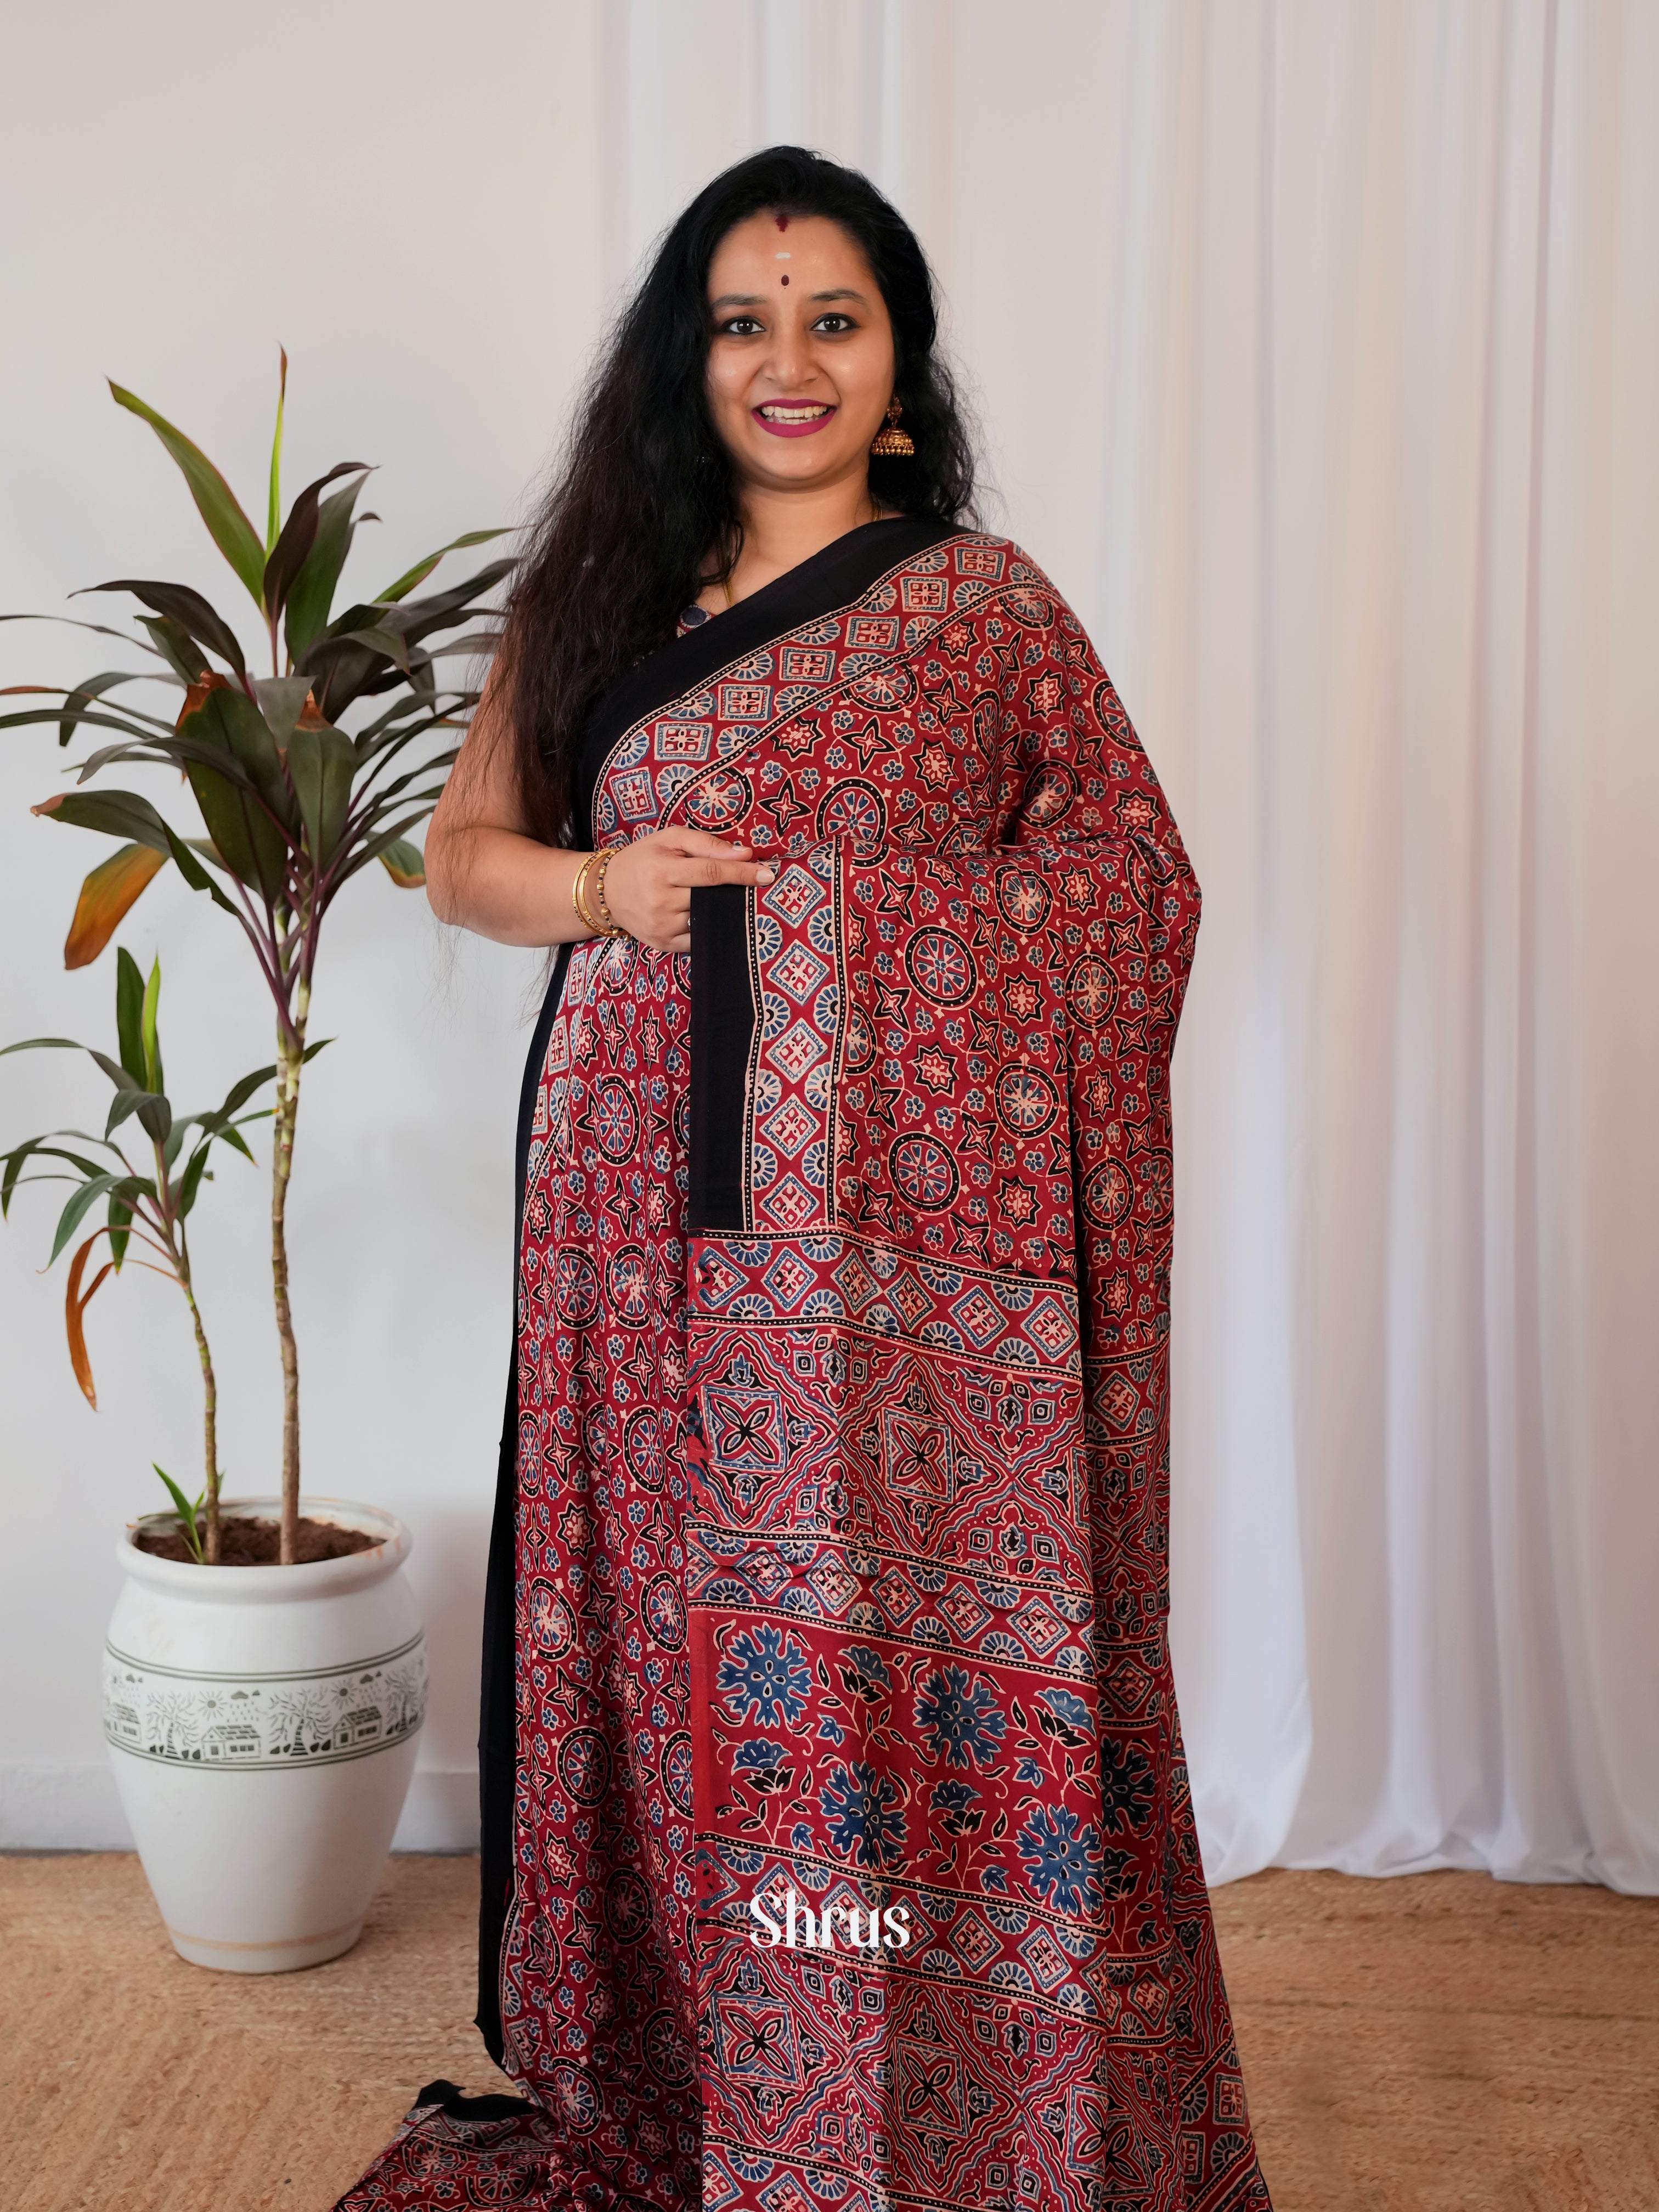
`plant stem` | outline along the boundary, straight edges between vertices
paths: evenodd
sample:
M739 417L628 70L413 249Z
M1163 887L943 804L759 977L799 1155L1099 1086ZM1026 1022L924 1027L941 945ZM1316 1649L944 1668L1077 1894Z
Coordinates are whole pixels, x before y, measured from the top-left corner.
M204 1464L206 1515L205 1565L219 1565L221 1538L219 1501L220 1481L216 1455L216 1382L204 1327L193 1291L187 1237L183 1218L173 1211L174 1191L162 1143L153 1139L158 1202L157 1224L165 1240L163 1247L172 1273L189 1305L204 1381Z
M181 1225L177 1277L190 1309L204 1381L204 1462L206 1518L205 1565L219 1565L221 1554L220 1480L216 1457L216 1385L210 1352L199 1310L193 1294L188 1252Z
M310 987L302 967L295 980L292 1014L287 1024L278 1022L276 1103L274 1123L272 1199L272 1267L276 1315L283 1374L283 1412L280 1564L293 1565L299 1515L300 1474L299 1387L297 1352L291 1313L285 1231L286 1197L291 1173ZM296 933L285 931L281 940L285 954L291 946L298 957Z

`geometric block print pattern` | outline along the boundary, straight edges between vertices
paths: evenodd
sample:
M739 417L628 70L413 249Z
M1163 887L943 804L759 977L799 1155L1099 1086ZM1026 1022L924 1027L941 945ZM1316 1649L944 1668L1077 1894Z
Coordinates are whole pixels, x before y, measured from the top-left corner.
M675 822L741 838L781 865L746 908L757 1006L744 1112L742 1230L688 1235L689 962L619 939L574 950L536 1096L519 1281L518 1768L514 1887L500 1990L507 2064L537 2117L505 2120L497 2165L475 2135L422 2112L345 2203L359 2209L501 2201L833 2212L1265 2212L1188 1795L1167 1648L1170 1055L1198 927L1199 892L1152 771L1078 622L1018 547L966 531L896 564L851 604L793 627L641 717L610 750L592 804L595 842L612 846ZM800 1939L756 1942L757 1898ZM441 2187L413 2171L441 2151Z

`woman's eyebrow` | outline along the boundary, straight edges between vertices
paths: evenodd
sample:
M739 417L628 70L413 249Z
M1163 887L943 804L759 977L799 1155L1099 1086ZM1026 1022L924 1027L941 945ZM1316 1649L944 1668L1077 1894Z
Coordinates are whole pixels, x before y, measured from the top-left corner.
M815 301L823 301L844 299L867 304L866 295L855 288L846 287L815 292L809 296Z
M763 295L752 295L727 294L717 297L710 301L711 311L734 306L754 307L766 304Z

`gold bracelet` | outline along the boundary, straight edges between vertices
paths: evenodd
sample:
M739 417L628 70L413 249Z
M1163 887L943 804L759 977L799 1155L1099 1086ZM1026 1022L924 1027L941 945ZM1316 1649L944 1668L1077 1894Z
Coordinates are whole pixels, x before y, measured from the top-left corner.
M599 852L587 854L580 865L573 882L572 892L573 908L580 926L592 935L597 936L602 933L599 925L588 910L583 895L586 878L599 860Z
M588 854L580 864L572 885L573 907L581 925L594 937L619 935L620 927L611 916L603 890L605 877L615 848L604 848ZM592 871L597 871L594 890L599 918L589 909L585 895L586 877Z
M608 869L617 848L606 848L599 854L592 885L593 900L601 921L602 933L611 937L622 933L620 925L617 923L610 910L605 892L605 885Z

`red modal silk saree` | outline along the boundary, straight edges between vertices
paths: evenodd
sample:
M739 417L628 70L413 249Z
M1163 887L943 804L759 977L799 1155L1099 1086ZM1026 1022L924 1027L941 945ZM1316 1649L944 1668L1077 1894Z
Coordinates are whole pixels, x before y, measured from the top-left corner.
M1266 2212L1200 1861L1166 1649L1170 1054L1199 921L1199 891L1156 779L1082 628L1018 547L981 533L902 520L868 526L643 662L595 709L580 796L597 845L679 822L745 840L778 865L770 886L696 892L689 959L614 939L579 945L555 977L526 1069L515 1356L486 1627L480 2027L523 2100L429 2087L341 2212L505 2203L746 2212Z

